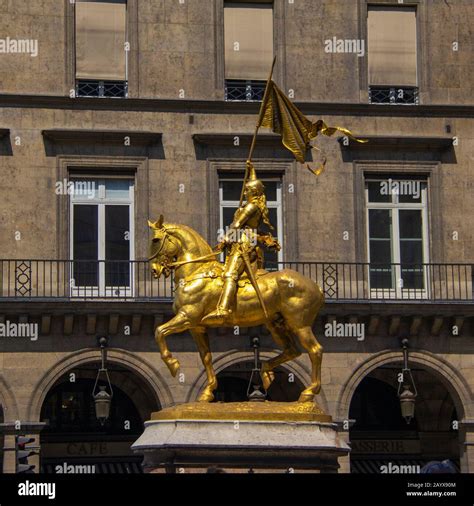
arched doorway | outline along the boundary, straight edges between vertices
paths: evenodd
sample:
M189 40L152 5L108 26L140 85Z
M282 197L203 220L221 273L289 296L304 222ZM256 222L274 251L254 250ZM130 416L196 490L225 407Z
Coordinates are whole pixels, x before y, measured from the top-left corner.
M414 419L408 424L402 417L397 391L397 377L402 364L390 363L376 369L363 378L357 387L350 403L349 418L356 421L350 430L351 452L351 473L417 473L428 461L450 459L459 470L459 450L458 435L453 422L458 419L454 402L446 387L431 373L420 367L411 368L418 394Z
M240 402L247 401L247 391L251 375L252 369L254 365L252 361L241 361L235 363L220 371L217 375L218 383L218 387L215 393L215 400L222 402ZM274 370L275 374L275 378L267 393L267 400L283 402L290 402L298 400L300 393L304 390L304 386L295 374L280 366Z
M156 400L149 387L133 370L115 364L109 367L109 373L114 395L112 400L110 417L103 426L96 418L94 402L92 394L99 363L88 363L72 370L61 376L47 393L41 408L41 421L47 423L41 434L41 468L44 473L84 472L107 473L141 473L141 457L131 453L130 446L143 433L143 423L148 419L151 412L156 410ZM106 385L102 380L99 385Z

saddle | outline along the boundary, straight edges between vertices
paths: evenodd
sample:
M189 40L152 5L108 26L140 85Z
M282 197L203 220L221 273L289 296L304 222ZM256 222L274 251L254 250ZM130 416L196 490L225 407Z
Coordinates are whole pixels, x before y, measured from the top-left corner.
M223 280L224 269L224 265L215 261L211 267L204 267L197 272L186 278L185 278L184 282L187 283L199 279L203 279L208 278L212 279L219 278ZM252 264L254 271L255 278L258 280L261 277L269 273L267 270L263 269L257 267L257 261ZM238 282L238 287L241 288L248 284L252 282L245 271L241 276Z

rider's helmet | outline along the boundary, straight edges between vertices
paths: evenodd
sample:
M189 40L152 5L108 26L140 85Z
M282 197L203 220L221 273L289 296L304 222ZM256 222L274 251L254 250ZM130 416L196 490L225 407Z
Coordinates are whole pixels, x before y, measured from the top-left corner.
M245 185L245 193L250 196L259 196L264 194L265 187L261 181L257 177L255 169L251 162L247 161L248 173L248 177L247 181Z

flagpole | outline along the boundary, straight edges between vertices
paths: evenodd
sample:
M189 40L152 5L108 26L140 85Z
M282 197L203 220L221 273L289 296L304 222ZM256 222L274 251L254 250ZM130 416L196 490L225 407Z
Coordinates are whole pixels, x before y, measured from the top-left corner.
M275 54L272 64L270 73L267 81L263 98L261 103L258 120L256 126L247 160L247 162L251 162L256 143L257 136L260 126L264 112L270 88L270 83L272 79L273 72L276 61L276 56ZM248 177L248 168L246 164L246 168L244 180L241 192L239 207L242 205L244 194L245 187Z

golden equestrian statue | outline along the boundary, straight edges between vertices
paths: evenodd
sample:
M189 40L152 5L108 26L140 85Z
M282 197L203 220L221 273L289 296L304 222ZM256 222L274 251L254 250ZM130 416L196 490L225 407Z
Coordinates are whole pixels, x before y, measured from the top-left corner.
M223 278L224 284L216 310L205 316L202 322L207 323L224 324L232 314L232 309L237 289L237 285L244 271L250 279L265 313L266 309L258 285L255 280L253 264L258 266L263 263L261 250L257 243L263 243L267 248L279 251L281 248L277 240L269 234L259 234L258 230L263 223L273 230L269 217L263 183L258 179L253 165L247 160L247 167L248 179L244 186L244 194L246 198L246 204L238 208L234 215L234 219L221 243L220 248L226 248L230 251L225 263Z
M233 222L219 245L214 249L193 229L185 225L165 223L162 216L155 222L147 222L153 233L149 258L155 278L173 273L176 289L173 308L176 317L155 329L155 336L162 358L174 377L177 373L180 364L169 351L166 340L167 336L189 330L196 343L207 374L207 384L199 400L209 402L214 399L213 393L217 386L207 332L207 327L249 327L265 325L282 351L279 355L263 363L261 374L264 388L268 389L274 379L273 369L301 354L299 346L308 353L311 364L311 382L300 395L299 402L313 401L321 386L322 348L313 333L312 326L324 302L323 292L315 282L296 271L288 269L269 272L263 270L262 244L271 249L280 250L279 242L269 234L262 234L260 228L263 223L272 229L268 216L263 184L257 177L251 160L259 128L266 127L281 135L283 145L292 152L298 162L304 163L308 150L314 147L309 143L320 133L329 137L338 131L357 142L368 142L354 137L349 130L339 127L328 127L321 119L313 123L297 109L271 79L275 63L274 59L262 102L259 115L248 158L239 207L235 213ZM215 259L225 248L228 254L224 265ZM316 176L324 169L325 159L317 170L306 167Z
M217 254L197 232L188 226L164 223L162 215L159 220L148 224L154 232L150 248L150 258L153 274L157 279L161 274L168 276L173 272L176 289L173 310L176 316L166 323L156 328L155 336L162 358L173 376L177 374L179 363L168 350L166 336L189 330L197 345L207 376L207 384L199 400L210 402L214 397L213 392L217 387L217 381L213 366L206 327L229 327L237 326L248 327L266 325L278 346L283 350L281 354L262 364L262 379L264 388L268 389L274 378L274 368L300 355L298 342L308 354L311 361L311 384L300 394L299 402L311 401L320 390L322 349L312 331L312 325L324 301L322 290L310 279L293 270L288 269L271 272L257 270L255 274L257 286L262 298L263 305L251 281L238 287L232 312L226 313L225 321L210 319L206 322L206 316L213 314L221 301L221 295L228 279L224 277L227 268L214 259ZM255 271L255 260L251 267Z

